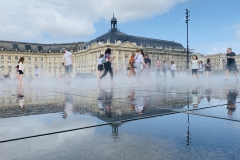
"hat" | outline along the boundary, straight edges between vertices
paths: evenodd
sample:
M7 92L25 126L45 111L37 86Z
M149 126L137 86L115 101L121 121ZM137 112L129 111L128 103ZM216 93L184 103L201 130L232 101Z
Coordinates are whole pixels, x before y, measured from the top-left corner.
M62 52L67 49L63 48L59 51Z

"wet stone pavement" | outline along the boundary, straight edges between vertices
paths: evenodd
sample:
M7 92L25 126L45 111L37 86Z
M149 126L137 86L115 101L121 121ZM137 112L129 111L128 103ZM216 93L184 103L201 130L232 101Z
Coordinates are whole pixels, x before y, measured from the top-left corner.
M180 159L240 159L240 99L238 82L231 81L227 82L193 82L181 84L181 82L174 83L168 82L141 84L132 84L121 83L114 85L109 85L108 83L89 85L89 82L80 82L76 81L70 85L54 84L38 85L38 82L27 84L21 87L12 82L0 85L0 151L1 159L97 159Z

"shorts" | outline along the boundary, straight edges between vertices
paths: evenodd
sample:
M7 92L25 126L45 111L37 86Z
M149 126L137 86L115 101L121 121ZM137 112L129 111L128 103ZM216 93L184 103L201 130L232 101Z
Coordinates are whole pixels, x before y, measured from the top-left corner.
M198 69L192 69L192 75L195 75L193 74L197 75L198 73Z
M98 66L98 71L100 71L104 70L103 67L102 63L101 65L100 63Z
M236 64L237 63L231 63L226 65L226 70L229 70L229 72L233 71L238 72L238 70Z
M205 71L207 71L211 72L211 67L206 67Z
M203 71L199 71L199 74L203 75Z
M22 70L18 70L19 75L20 74L24 74Z
M72 65L69 65L65 66L65 69L66 73L72 73Z
M38 74L35 74L35 77L38 77Z

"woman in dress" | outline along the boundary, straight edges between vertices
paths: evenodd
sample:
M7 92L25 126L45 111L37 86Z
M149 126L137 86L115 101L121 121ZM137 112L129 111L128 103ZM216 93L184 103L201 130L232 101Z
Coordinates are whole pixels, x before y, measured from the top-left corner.
M211 62L209 58L208 57L205 69L206 73L207 78L209 76L211 76Z

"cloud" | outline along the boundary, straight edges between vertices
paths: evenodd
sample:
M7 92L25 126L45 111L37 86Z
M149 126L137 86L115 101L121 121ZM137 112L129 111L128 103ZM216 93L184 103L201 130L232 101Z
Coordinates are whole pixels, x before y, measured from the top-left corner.
M230 47L231 47L236 54L240 54L240 45L239 47L240 41L231 41L227 42L221 42L207 43L196 45L191 47L195 48L195 52L200 53L205 55L207 54L211 54L226 53L227 48Z
M52 38L58 39L59 38L80 38L89 36L94 34L96 30L93 24L97 22L101 19L105 19L107 23L112 16L113 11L114 12L119 23L123 23L148 18L168 12L172 7L178 3L183 2L188 0L156 0L152 1L146 0L123 0L119 1L115 0L71 0L73 1L65 0L61 0L57 1L53 0L31 0L33 1L25 0L17 1L13 0L9 0L0 5L0 11L0 34L2 40L14 40L43 41L47 41Z

